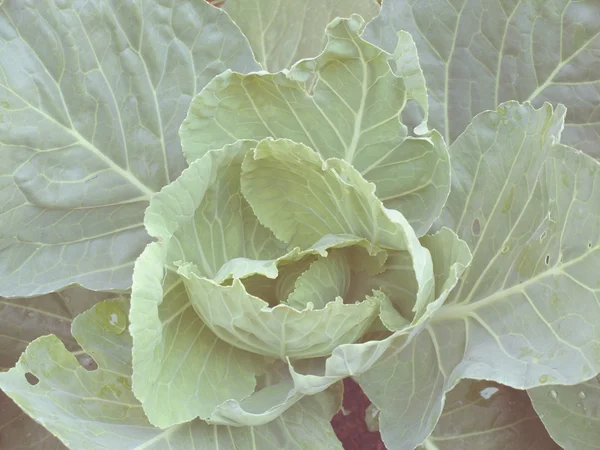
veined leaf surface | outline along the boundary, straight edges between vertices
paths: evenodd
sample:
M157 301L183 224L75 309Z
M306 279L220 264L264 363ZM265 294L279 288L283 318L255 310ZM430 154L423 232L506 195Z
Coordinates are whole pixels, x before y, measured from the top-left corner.
M325 29L329 22L337 17L349 17L355 12L368 22L379 12L379 6L376 0L312 0L296 1L274 0L226 0L222 7L232 18L248 39L257 60L266 71L273 72L288 69L299 60L316 56L325 46Z
M337 409L339 393L334 390L301 400L267 425L252 427L231 427L212 425L196 420L164 429L155 428L147 420L139 403L131 391L131 337L126 330L128 304L122 300L106 300L76 318L73 325L73 334L79 343L98 363L98 369L91 371L85 370L55 336L40 337L30 345L15 368L0 375L0 387L22 408L58 437L70 448L141 450L146 449L185 449L232 450L242 448L301 450L316 446L329 450L342 450L329 424L330 419ZM26 377L28 373L36 378L33 386Z
M556 143L562 129L564 109L559 107L555 113L548 104L536 111L531 105L510 102L499 107L498 111L481 113L451 148L453 175L452 191L440 221L468 243L473 253L473 261L443 306L437 311L425 330L408 344L401 340L391 346L372 369L359 377L359 382L373 403L382 410L380 421L382 435L388 447L408 450L421 443L432 431L442 411L444 393L454 387L461 378L486 379L521 389L548 384L575 384L588 379L600 370L600 337L596 325L600 320L596 269L600 263L600 164L589 156Z
M427 83L430 107L430 127L440 131L449 145L467 128L475 115L485 110L492 110L507 100L530 101L537 107L547 102L564 104L568 109L562 143L581 149L596 158L600 157L600 98L598 94L600 89L598 53L600 46L600 3L594 0L575 1L499 0L384 0L380 15L367 26L365 38L387 51L393 51L398 40L397 32L401 30L409 32L415 41ZM412 124L420 123L421 117L412 118Z
M115 0L96 0L85 2L46 2L6 0L0 6L0 181L0 296L28 296L46 293L76 283L96 290L125 289L130 288L133 263L149 240L142 223L144 210L151 195L178 176L186 165L177 133L191 99L212 78L227 68L242 72L258 69L246 40L226 14L202 1L184 0L123 2Z

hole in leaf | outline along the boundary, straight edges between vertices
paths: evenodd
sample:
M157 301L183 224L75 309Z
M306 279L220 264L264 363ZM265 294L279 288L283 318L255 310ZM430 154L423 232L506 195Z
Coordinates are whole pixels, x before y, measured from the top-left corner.
M25 377L28 383L33 386L39 383L39 378L29 372L28 371L25 375Z
M96 362L90 355L85 353L82 353L77 356L77 358L82 367L89 371L93 371L97 369L98 367L97 363Z
M588 248L591 248L592 247L592 243L590 242L588 242Z
M545 238L547 234L545 230L540 236L540 241L544 239Z
M478 236L479 236L480 232L480 223L478 219L475 219L472 225L472 231L473 235Z
M545 264L548 265L550 260L550 255L547 255L545 259Z

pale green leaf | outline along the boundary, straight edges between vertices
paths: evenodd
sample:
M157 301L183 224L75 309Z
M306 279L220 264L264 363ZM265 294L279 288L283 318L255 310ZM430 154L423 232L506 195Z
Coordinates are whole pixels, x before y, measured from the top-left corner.
M26 414L4 393L0 390L0 442L5 449L10 450L69 450L61 442L42 426L38 424Z
M275 0L227 0L222 7L239 26L248 39L257 60L266 71L273 72L288 68L301 59L313 57L322 51L325 44L325 30L328 23L337 17L350 17L354 12L369 21L379 12L379 4L374 0L313 0L297 1Z
M425 330L429 320L443 304L464 270L470 264L471 256L467 246L450 230L444 229L436 234L425 239L424 243L432 254L434 260L439 262L435 265L437 286L436 291L437 298L425 306L425 315L414 319L412 324L384 339L339 346L328 359L314 360L307 366L306 361L290 362L290 372L299 391L308 394L319 392L339 379L349 376L357 376L363 388L374 403L389 406L392 410L385 413L384 421L391 416L407 427L404 431L417 432L413 447L409 447L413 441L406 439L406 448L412 450L430 433L431 429L421 437L419 428L410 427L416 423L423 424L420 417L411 424L411 418L405 419L402 414L395 415L399 407L409 408L411 404L408 398L399 399L395 395L398 390L403 396L406 383L398 380L425 384L429 390L429 378L436 375L436 361L431 362L427 341L423 344L418 343L428 334ZM410 366L406 371L398 366L414 364L419 366L414 372ZM419 407L427 408L427 400L423 403L418 402ZM435 391L429 392L425 390L422 395L435 395ZM412 375L419 374L417 379ZM390 381L383 378L391 377Z
M380 318L382 324L390 331L397 331L402 329L409 325L411 321L405 317L411 317L411 315L405 316L406 313L401 313L397 307L387 295L382 295L379 318Z
M228 400L217 407L207 421L212 424L235 426L259 426L270 422L278 417L305 396L294 390L293 382L290 380L258 391L240 402L233 400Z
M488 381L463 380L451 391L447 394L443 412L432 435L426 440L421 450L560 450L558 446L551 439L533 408L526 392Z
M387 449L398 450L412 450L426 439L431 433L437 422L443 407L443 395L445 391L451 389L453 385L445 385L444 368L438 360L438 351L445 358L444 362L449 367L457 363L453 354L445 355L445 342L432 335L430 327L421 325L413 336L408 336L398 333L387 339L388 344L383 350L379 358L363 373L356 378L358 382L371 401L380 411L379 418L380 432ZM443 337L448 340L453 334L449 334Z
M259 224L240 193L240 179L241 163L246 152L257 144L252 141L240 141L217 152L210 152L185 170L179 178L153 197L146 213L145 223L149 233L162 241L150 244L136 262L133 281L130 317L133 342L133 390L142 403L149 420L157 426L164 427L190 420L196 417L208 418L216 406L229 399L240 400L253 393L256 383L255 374L261 372L266 361L262 357L234 348L218 338L194 311L183 282L175 272L175 261L193 262L205 276L213 277L224 263L237 256L261 257L254 250L256 246L270 258L279 248L270 232Z
M410 34L401 30L398 34L398 43L393 54L393 61L395 65L395 74L403 77L409 101L413 99L420 109L420 111L412 110L413 106L409 103L406 109L403 113L403 118L406 118L408 123L416 121L415 133L420 134L425 134L428 130L428 124L429 108L426 84L425 78L420 64L416 46Z
M455 285L459 275L472 258L466 242L459 241L455 233L447 228L443 228L434 235L423 236L419 241L437 257L432 258L434 270L435 282L434 302L426 304L426 308L421 308L416 315L412 309L415 298L425 301L418 290L418 286L414 278L410 276L412 269L406 252L390 252L381 272L369 278L367 285L369 289L382 289L387 295L389 302L384 302L382 306L381 319L388 329L396 331L401 323L388 308L392 307L404 317L411 320L418 319L427 314L427 308L439 308ZM448 273L446 268L450 268L453 273Z
M475 115L509 100L530 101L538 107L546 102L566 104L568 110L563 138L564 143L578 148L595 157L600 157L598 142L600 135L600 103L598 95L600 88L598 54L600 47L600 3L594 0L519 1L507 0L415 0L384 0L380 15L368 25L364 35L367 40L390 52L394 50L398 41L397 32L403 30L411 34L415 41L427 83L430 108L429 126L442 132L448 145L462 133Z
M543 423L554 440L565 450L597 450L600 446L600 375L581 384L570 386L543 386L531 389L528 392L534 407Z
M320 258L310 264L308 270L298 276L295 282L293 290L285 301L289 305L299 310L304 310L310 302L315 309L320 309L325 308L326 304L334 300L338 297L342 298L348 301L346 298L355 274L351 265L351 261L349 255L342 250L332 250L326 258Z
M247 152L257 146L256 141L239 141L220 150L207 153L204 158L191 164L178 179L166 186L152 198L145 217L144 223L151 236L171 241L168 247L170 266L173 261L193 262L206 277L223 279L227 276L218 274L228 273L227 268L240 258L255 260L266 260L281 256L284 249L283 244L277 241L271 232L259 223L240 191L241 164ZM251 261L256 265L260 261Z
M68 450L68 448L55 436L43 426L39 424L29 416L8 396L0 389L0 442L4 448L12 450L24 450L28 449L37 450Z
M122 301L112 300L101 303L75 319L72 332L81 346L98 360L99 369L87 372L54 336L42 337L33 342L22 356L16 368L0 375L0 387L28 413L57 436L70 448L136 450L169 448L175 450L203 449L210 450L229 450L257 448L263 450L305 450L309 448L322 448L326 450L342 450L328 421L338 405L339 394L334 390L301 400L267 425L255 427L232 427L208 425L198 419L165 429L154 428L146 419L141 406L131 391L131 338L125 329L113 326L115 313L119 319L126 318L127 305ZM28 372L38 378L37 383L31 386L25 376Z
M181 129L182 146L189 162L201 157L208 151L242 139L285 138L308 146L319 153L323 159L338 158L350 163L369 181L375 183L378 195L387 207L401 210L419 235L425 234L439 213L449 192L449 161L444 143L437 133L425 138L407 138L407 128L398 120L407 99L404 81L392 73L388 61L393 57L359 38L364 23L357 15L348 20L334 20L328 28L328 43L323 53L314 59L302 60L288 72L275 74L259 73L247 75L227 72L215 78L193 101L188 115ZM413 59L410 72L417 63Z
M178 131L190 101L214 76L227 69L245 72L258 69L247 42L237 27L226 14L203 1L145 0L124 3L111 0L97 0L86 2L29 2L6 0L0 6L0 54L0 227L2 231L0 242L0 295L11 296L43 294L76 283L92 289L128 289L134 262L149 240L142 226L143 213L151 195L180 174L186 164L181 152Z
M68 349L77 355L81 354L80 347L72 336L70 330L72 321L77 315L90 308L99 301L110 296L112 294L89 291L76 286L61 291L36 297L26 298L0 298L0 370L7 370L15 365L19 357L29 343L41 336L48 334L56 334L65 344Z
M380 421L383 440L392 448L411 449L430 434L441 412L444 394L462 378L488 379L518 388L525 388L554 383L578 383L597 373L600 363L600 344L595 325L599 321L597 272L600 244L600 187L597 182L600 164L582 153L555 143L562 126L562 107L556 114L548 104L539 110L512 102L501 106L498 112L483 112L452 146L453 188L441 221L468 243L473 253L473 261L442 307L434 314L425 331L406 347L400 341L368 372L360 377L361 387L382 411ZM394 383L389 374L408 380L405 384ZM433 261L437 261L435 249L431 247Z
M373 289L380 289L386 293L390 301L385 303L381 314L381 318L389 329L391 317L383 318L388 312L388 306L393 308L411 322L415 315L415 300L416 298L420 306L419 313L422 314L427 301L430 299L433 292L428 292L427 296L423 296L423 292L419 292L418 280L414 276L414 270L410 256L407 252L399 251L389 251L387 259L380 273L374 275L368 278L365 288L367 292Z
M135 263L130 320L130 330L133 337L133 391L142 404L150 422L162 428L191 420L197 417L208 418L216 406L229 399L240 400L253 393L256 383L255 374L260 373L267 362L265 358L231 346L217 337L195 311L181 278L165 269L167 243L151 243Z
M420 239L421 244L428 249L432 256L434 274L435 278L435 291L434 295L435 301L428 308L436 308L443 304L460 279L463 273L470 265L472 261L472 255L467 242L458 237L456 233L449 228L443 227L435 233L424 236Z
M335 159L323 161L320 156L304 145L285 140L265 140L260 142L252 154L248 154L243 164L242 191L261 223L273 231L276 237L291 246L308 247L327 234L347 234L363 238L383 249L402 251L409 255L411 271L407 276L416 281L416 298L412 306L415 311L421 311L432 294L433 275L431 258L428 251L422 247L409 223L398 211L386 209L374 194L374 185L364 180L356 170L343 160Z
M276 279L272 288L276 290L276 297L283 302L294 286L289 284L299 276L317 256L326 257L331 249L344 249L348 256L357 267L363 267L367 270L380 270L386 258L386 252L366 239L347 234L336 235L332 234L327 234L307 248L294 247L286 253L282 251L283 255L274 259L253 259L245 257L233 258L223 265L212 280L219 283L232 278L246 279L250 276L255 275ZM196 264L178 262L180 272L185 274L197 270Z
M208 423L237 426L256 426L265 424L275 419L305 396L296 390L287 365L284 361L277 360L257 379L257 390L250 396L240 402L229 400L218 406L209 419ZM326 395L316 397L320 400L325 400L322 405L329 409L329 417L333 416L340 408L342 403L343 389L342 382L333 385L325 391Z
M555 113L548 104L538 110L512 102L500 106L498 112L482 113L452 147L453 189L440 221L468 243L473 253L473 263L434 320L444 327L467 335L454 343L456 353L464 354L465 362L461 371L464 377L490 379L518 388L527 388L546 383L577 383L589 378L600 370L600 334L595 325L600 319L597 267L600 263L600 164L582 153L554 143L562 128L564 109L559 107ZM468 361L485 361L485 364L469 364Z
M351 289L346 289L342 296L347 303L361 300L372 291L362 288L369 275L381 271L387 256L387 252L369 242L368 240L351 235L333 235L329 234L320 239L313 245L303 250L297 247L280 257L272 260L257 260L246 258L235 258L223 265L213 280L217 283L229 282L233 278L241 279L247 292L260 298L272 305L284 302L289 304L290 296L297 287L295 282L299 281L302 285L295 296L305 298L313 290L307 282L322 283L317 270L327 267L326 257L339 252L343 253L344 262L338 261L342 265L352 265ZM178 271L186 277L197 271L195 263L180 264ZM306 273L314 262L319 261L319 257L324 258L311 273ZM341 291L338 287L323 285L323 289ZM293 307L302 310L305 306L301 301ZM334 271L329 273L330 276L335 275ZM324 292L318 292L321 297Z
M465 242L461 240L450 229L442 228L438 233L421 239L422 243L430 250L434 264L436 286L434 300L428 304L425 313L411 334L396 333L374 348L380 353L379 358L358 376L358 382L370 399L380 411L379 418L381 435L388 448L396 450L412 450L429 436L435 425L443 407L443 393L454 385L445 379L451 373L447 370L455 367L460 356L444 350L455 337L450 331L440 338L432 332L431 319L442 311L444 303L462 275L471 262L471 254Z
M265 301L246 292L240 280L234 279L232 286L223 286L190 273L190 278L184 281L194 308L204 323L210 327L222 340L240 349L284 360L288 357L293 359L318 357L328 355L339 345L353 342L360 338L379 313L379 303L376 298L366 298L359 303L345 304L341 297L334 298L321 309L307 308L301 311L285 304L280 304L271 308Z
M74 318L103 299L114 295L106 293L94 292L77 287L71 287L58 292L30 298L0 298L0 372L7 371L14 366L29 343L41 336L52 333L60 337L68 350L86 367L91 368L95 367L95 361L81 348L76 340L71 334L71 325ZM21 449L50 450L65 449L64 445L43 427L29 417L0 390L0 445L4 448L17 450Z

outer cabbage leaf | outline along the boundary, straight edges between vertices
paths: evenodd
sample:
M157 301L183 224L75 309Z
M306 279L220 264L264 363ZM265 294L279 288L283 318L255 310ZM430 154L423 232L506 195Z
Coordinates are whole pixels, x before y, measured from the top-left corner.
M73 324L73 333L80 345L98 361L99 368L93 372L85 370L55 336L40 337L30 345L15 368L8 372L0 375L0 387L24 409L71 448L110 449L161 449L166 447L178 450L197 448L212 450L231 450L241 448L258 448L268 450L302 450L313 447L335 450L342 450L328 422L339 403L339 391L335 389L300 401L267 425L255 427L230 427L210 425L198 420L164 429L154 428L145 417L141 406L131 391L131 338L126 330L127 305L124 301L110 300L99 304L76 318ZM37 377L37 384L31 385L25 376L28 372Z
M293 2L282 0L227 0L222 7L240 27L242 31L249 41L255 56L264 69L273 72L288 69L297 61L314 56L321 52L325 44L325 29L328 23L337 17L349 17L354 12L369 21L379 13L379 4L374 0L309 0L301 2Z
M137 261L134 276L130 317L133 340L133 388L151 422L162 427L198 417L209 418L216 406L227 400L240 401L255 391L255 376L264 370L268 358L233 347L217 337L194 310L182 279L176 273L175 261L196 261L200 276L225 281L231 273L247 275L262 272L277 274L274 256L281 255L289 259L300 258L297 250L285 256L285 247L256 218L240 192L241 165L244 155L257 144L252 141L242 141L211 153L191 165L178 179L152 198L146 217L146 226L150 234L158 238L161 242L151 244ZM323 253L328 246L345 245L361 241L354 237L350 240L327 239L307 252ZM192 290L192 299L198 294ZM179 272L186 273L182 265Z
M543 386L531 389L528 392L534 407L553 439L565 450L592 450L597 449L600 442L600 428L598 424L600 417L600 375L581 384L570 386Z
M218 338L194 311L184 285L178 276L165 270L166 258L166 247L160 243L151 243L136 261L130 316L130 328L133 339L133 391L142 404L149 421L156 426L164 428L200 417L204 419L208 418L216 406L229 399L241 400L253 392L256 385L255 375L264 370L268 361L263 357L235 348Z
M254 426L266 424L279 416L304 397L294 385L288 366L284 361L276 360L257 380L257 390L250 396L241 401L229 400L218 406L207 422L216 424L239 426ZM343 387L342 383L336 383L326 390L327 396L318 397L330 410L331 417L340 409L342 402Z
M256 384L255 375L263 370L268 359L233 347L220 339L202 321L193 308L181 278L176 273L175 261L190 260L197 262L202 276L212 278L226 261L244 256L256 260L268 259L282 253L282 245L258 222L240 193L241 163L246 152L257 143L241 141L216 152L212 152L185 170L179 178L153 197L146 214L146 229L160 241L150 244L135 264L130 317L133 342L133 390L142 403L149 420L158 426L165 427L198 417L208 418L216 406L228 399L241 400L253 392Z
M59 336L67 348L87 368L95 366L93 359L82 350L70 331L71 324L76 315L88 309L102 299L112 295L110 294L93 292L77 287L73 287L62 291L31 298L0 298L0 372L7 371L16 364L20 356L30 342L43 335L53 333ZM43 427L31 419L5 394L0 391L0 443L5 448L46 450L65 449L64 445Z
M437 319L448 327L458 324L468 327L467 350L469 358L487 363L465 368L465 375L471 378L488 378L519 389L552 382L574 384L590 377L600 370L600 335L595 325L600 315L596 268L600 262L600 188L597 182L600 164L582 153L555 143L562 129L564 110L560 105L554 113L548 103L536 111L530 104L521 105L510 102L499 107L498 112L482 113L452 147L453 173L453 190L440 221L455 230L473 249L473 262Z
M46 429L37 423L32 419L4 393L0 390L0 441L4 448L24 450L28 449L37 450L69 450L63 444Z
M43 335L52 333L57 335L65 344L65 346L77 356L83 355L79 346L70 331L72 321L77 315L93 306L97 302L111 295L107 293L93 292L77 287L73 287L58 292L30 298L0 298L0 370L5 371L14 366L21 354L30 342Z
M398 75L403 77L409 101L406 108L403 112L403 117L409 125L414 117L421 117L420 123L414 129L415 133L420 134L425 134L428 130L429 106L426 82L420 63L415 42L410 34L401 30L397 35L398 37L398 43L393 54L394 72ZM414 108L418 105L418 109Z
M0 111L0 252L0 295L15 296L42 294L76 283L92 289L126 289L130 287L133 264L149 240L141 222L150 196L179 175L185 166L177 133L191 99L212 78L227 68L242 72L258 69L246 40L226 14L202 1L146 0L124 3L112 0L95 0L87 2L51 2L44 5L34 1L5 0L0 9L1 38Z
M560 450L556 443L551 439L532 406L526 392L487 381L463 380L447 395L443 412L432 434L425 442L421 450L505 450L509 449L522 450Z
M400 210L420 236L426 232L437 217L448 195L449 183L449 159L441 136L435 132L425 138L407 138L407 128L398 121L408 95L404 80L392 73L388 61L393 57L361 39L359 35L365 23L359 16L346 20L336 19L327 27L328 44L317 58L300 61L289 72L245 75L227 72L215 78L193 101L181 130L182 146L189 162L203 156L208 150L220 148L239 139L287 138L312 148L324 159L336 158L345 160L377 187L377 194L386 207ZM407 76L413 77L419 63L407 57ZM415 90L412 77L409 93ZM399 55L398 62L405 61Z
M382 410L380 422L383 439L391 449L412 449L430 434L442 411L444 396L461 378L489 379L517 388L528 388L554 382L568 384L578 383L596 373L600 365L598 335L594 324L598 321L597 272L600 243L600 190L597 182L600 165L590 157L555 143L562 129L563 107L554 113L548 104L536 111L531 105L509 103L500 106L499 111L482 113L452 146L453 188L440 222L455 230L473 249L473 261L443 306L437 311L424 332L406 346L401 342L391 347L371 370L359 377L360 384L374 404Z
M366 39L387 51L393 51L398 40L397 31L404 30L411 34L416 43L428 87L430 110L430 127L440 130L448 144L455 140L465 129L475 115L509 100L530 101L539 108L545 101L565 104L568 108L563 143L576 147L597 158L600 154L597 143L600 137L600 83L597 74L600 69L597 54L600 48L600 4L594 0L522 1L496 0L417 0L409 2L402 0L384 0L380 15L368 25L364 35ZM416 114L409 123L417 124L422 118Z
M388 448L395 449L413 449L422 442L431 434L443 407L443 402L439 390L443 388L443 377L440 373L440 364L437 358L437 351L445 355L439 346L445 345L449 336L445 336L439 340L432 334L430 323L443 310L443 306L465 270L470 266L472 256L466 243L458 238L454 232L446 228L441 228L436 234L422 238L422 242L431 252L436 280L435 301L428 305L426 315L415 328L412 336L407 336L400 332L383 341L387 345L380 345L374 348L382 353L378 360L357 377L357 381L373 403L380 411L379 423L382 437ZM451 352L448 356L452 364L455 357Z

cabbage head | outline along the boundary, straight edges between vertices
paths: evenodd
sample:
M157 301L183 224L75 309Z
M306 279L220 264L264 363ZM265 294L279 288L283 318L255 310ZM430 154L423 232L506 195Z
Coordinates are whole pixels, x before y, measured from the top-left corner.
M440 135L417 123L412 137L400 118L407 101L426 111L425 86L410 36L400 34L399 50L393 56L359 38L364 21L356 16L329 25L327 47L317 58L299 61L289 72L240 74L228 71L216 77L195 98L180 133L189 168L152 198L145 216L145 228L154 239L135 264L129 327L133 338L133 390L152 424L164 428L199 417L213 424L256 426L270 422L305 396L330 392L342 378L367 372L399 335L410 342L440 305L471 257L467 245L446 227L427 235L449 195L450 171L448 152Z

